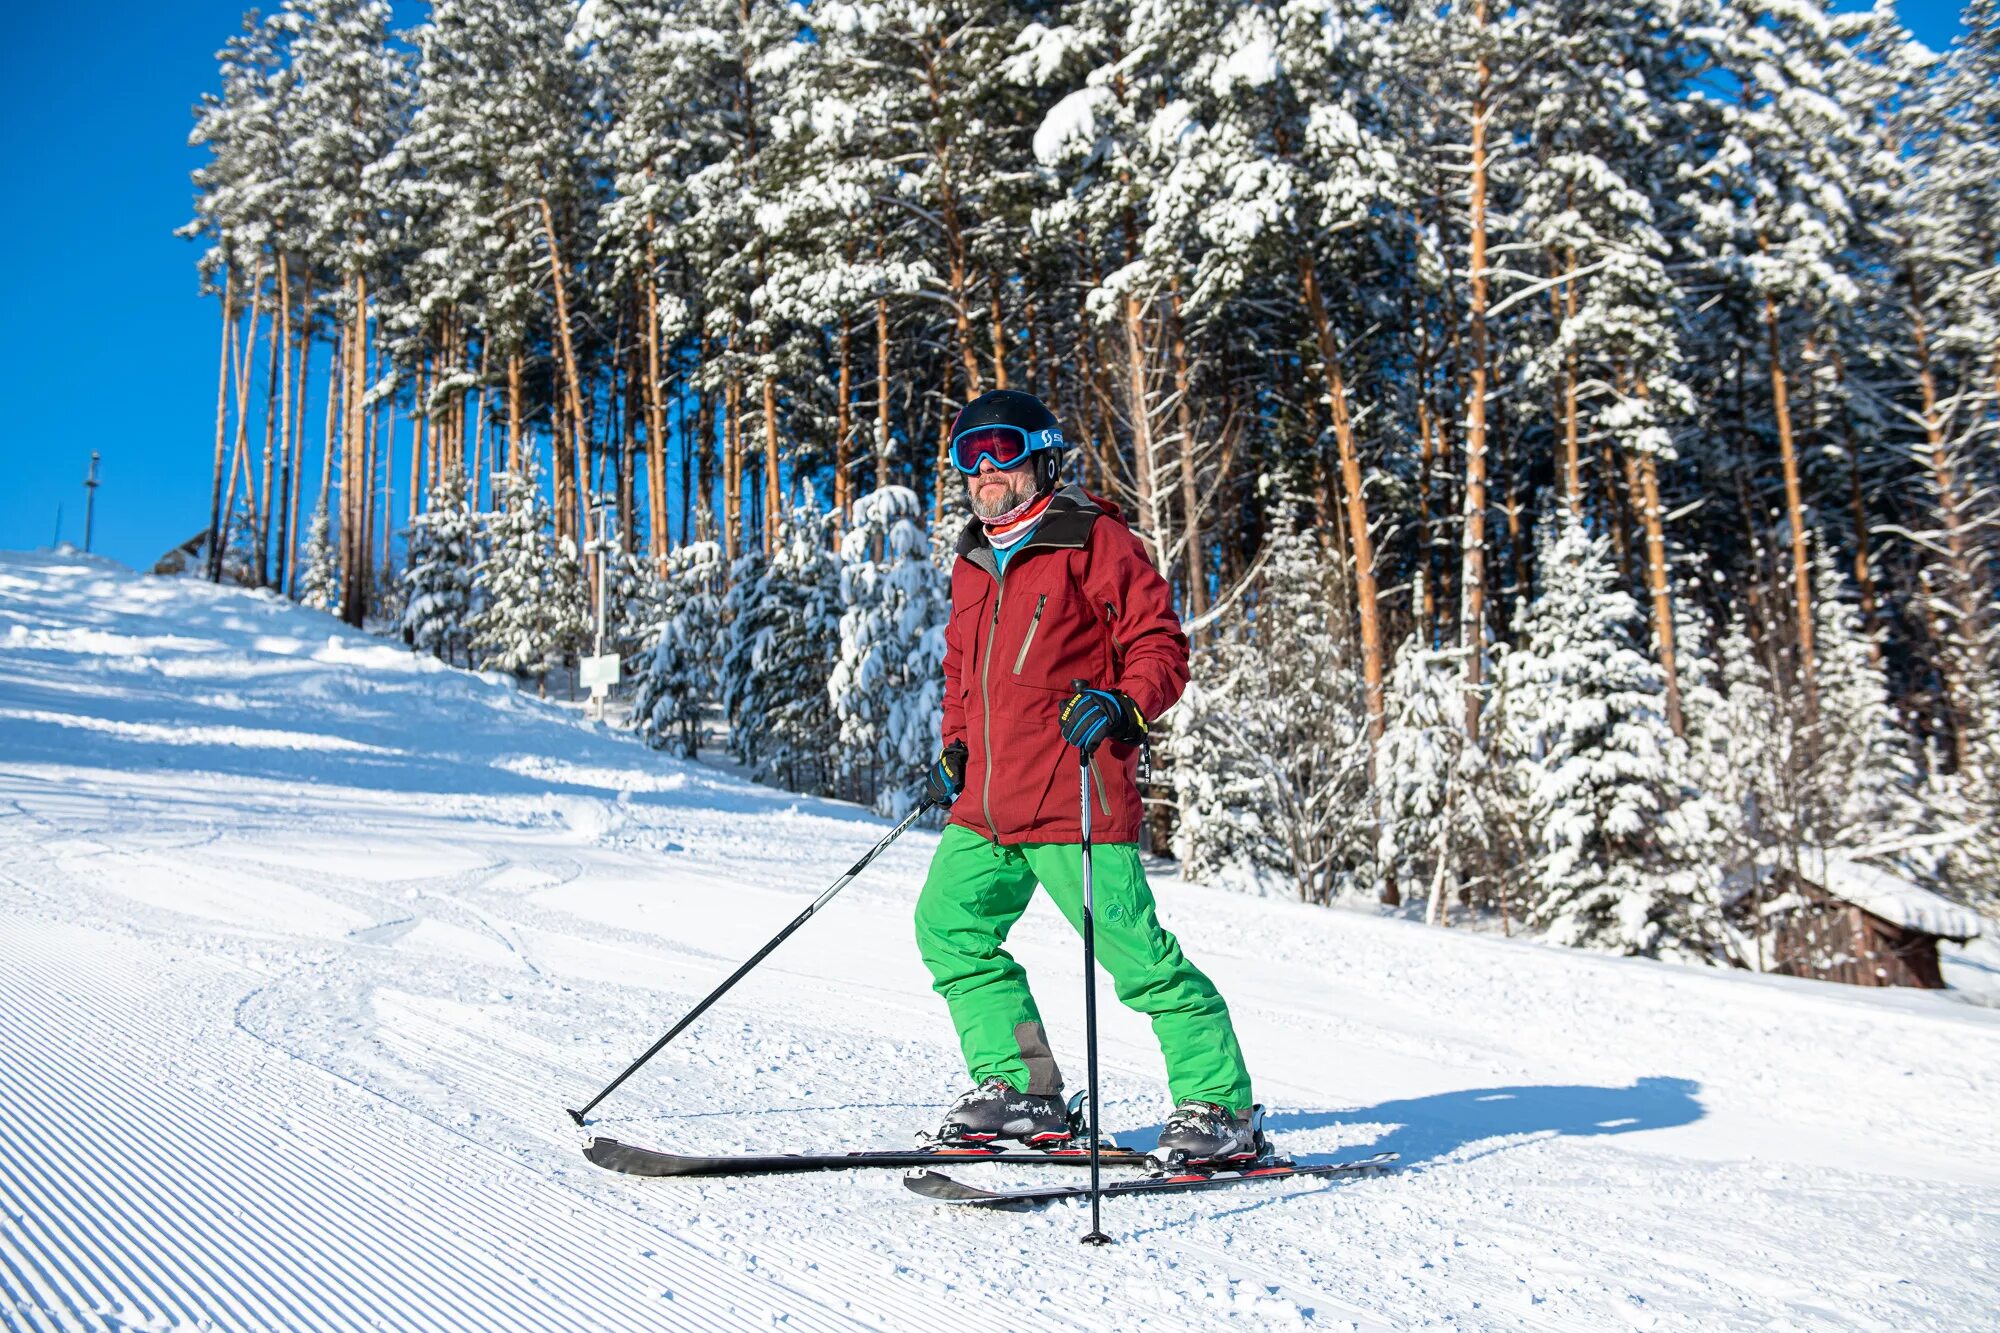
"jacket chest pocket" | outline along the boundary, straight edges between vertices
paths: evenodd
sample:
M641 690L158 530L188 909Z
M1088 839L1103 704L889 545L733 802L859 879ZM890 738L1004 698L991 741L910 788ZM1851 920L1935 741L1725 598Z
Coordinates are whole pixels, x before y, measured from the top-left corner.
M1022 599L1020 620L1004 643L1011 643L1011 650L1002 655L1001 646L996 646L995 670L1006 667L1013 682L1040 689L1069 693L1072 680L1093 678L1098 672L1100 627L1094 623L1084 602L1059 590L1050 590Z

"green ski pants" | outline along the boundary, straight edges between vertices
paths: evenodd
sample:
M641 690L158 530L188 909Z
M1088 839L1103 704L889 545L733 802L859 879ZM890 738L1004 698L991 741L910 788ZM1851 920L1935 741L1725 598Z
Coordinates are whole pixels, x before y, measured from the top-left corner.
M1040 882L1075 929L1081 929L1082 894L1078 843L995 844L955 823L945 828L917 905L915 925L919 950L953 1018L973 1081L999 1076L1020 1091L1054 1095L1062 1091L1062 1076L1050 1049L1024 970L1002 946ZM1200 1099L1246 1114L1251 1102L1250 1080L1225 1002L1205 975L1186 958L1174 936L1161 926L1135 843L1092 844L1096 960L1108 971L1120 1002L1149 1016L1164 1056L1173 1100Z

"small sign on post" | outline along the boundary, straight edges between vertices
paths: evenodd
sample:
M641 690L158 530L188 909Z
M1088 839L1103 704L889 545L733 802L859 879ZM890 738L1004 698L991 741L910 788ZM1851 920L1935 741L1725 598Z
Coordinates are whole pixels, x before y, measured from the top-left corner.
M621 659L616 653L585 657L581 660L579 678L581 683L590 688L594 696L600 694L619 683L621 678Z

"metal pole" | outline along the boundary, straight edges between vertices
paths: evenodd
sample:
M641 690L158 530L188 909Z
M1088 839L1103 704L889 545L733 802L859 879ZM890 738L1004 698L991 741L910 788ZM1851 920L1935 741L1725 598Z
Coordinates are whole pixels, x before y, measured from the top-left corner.
M608 529L609 504L599 495L592 507L597 516L597 537L586 541L586 554L596 565L594 657L603 657L606 625L607 597L606 581L608 552L612 549ZM592 685L588 714L596 720L603 720L609 692L608 687Z
M667 1045L850 882L878 855L932 806L927 800L921 803L769 942L691 1010L651 1047L579 1110L566 1108L567 1114L581 1127L588 1112Z
M595 552L597 568L596 627L594 655L603 655L606 611L606 555L611 547L608 529L608 507L601 501L598 506L599 529Z
M86 518L83 549L86 554L91 551L94 520L94 492L100 484L97 474L100 455L96 450L91 453L90 471L85 481L86 493Z
M1092 878L1091 839L1092 825L1090 751L1079 746L1081 813L1080 867L1081 871L1087 1066L1087 1088L1090 1171L1091 1230L1080 1238L1080 1243L1101 1246L1112 1242L1102 1230L1100 1220L1100 1109L1096 1019L1094 945L1094 898ZM1079 692L1089 687L1087 682L1079 680L1072 683Z

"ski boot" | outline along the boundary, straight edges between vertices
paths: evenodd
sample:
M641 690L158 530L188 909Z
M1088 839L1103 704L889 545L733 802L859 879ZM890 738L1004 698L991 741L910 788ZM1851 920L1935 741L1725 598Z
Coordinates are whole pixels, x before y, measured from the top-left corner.
M1247 1115L1239 1117L1220 1105L1192 1099L1179 1103L1160 1134L1155 1152L1148 1159L1158 1171L1169 1174L1237 1166L1266 1157L1269 1148L1261 1128L1262 1106L1253 1106Z
M939 1130L927 1140L937 1145L981 1145L1004 1137L1034 1148L1067 1143L1075 1134L1072 1119L1060 1096L1019 1092L997 1075L964 1094L946 1112Z

